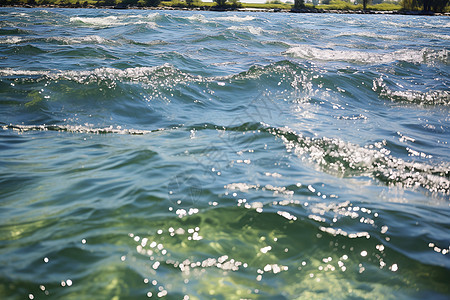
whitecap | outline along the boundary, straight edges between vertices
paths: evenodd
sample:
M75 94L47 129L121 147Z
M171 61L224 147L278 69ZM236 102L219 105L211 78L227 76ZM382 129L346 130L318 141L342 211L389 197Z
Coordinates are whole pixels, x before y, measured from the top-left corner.
M114 41L106 39L97 35L89 35L91 36L71 37L50 37L45 40L50 41L54 41L70 45L73 44L110 44L115 43Z
M114 126L102 127L95 127L87 125L41 125L15 125L11 124L2 126L3 130L11 129L17 131L23 132L32 131L57 131L79 133L104 134L110 133L114 134L135 135L142 135L147 134L153 132L147 130L125 129L120 126L112 127Z
M420 91L412 90L392 90L384 81L382 77L381 77L374 80L372 89L380 95L381 97L386 98L392 101L401 101L410 102L427 105L450 105L450 92L446 90L433 90L424 92Z
M334 37L338 38L343 37L355 36L365 38L381 39L386 40L397 40L401 39L401 36L397 35L387 34L378 34L371 32L352 32L346 33L348 32L344 33L341 33L334 36Z
M238 31L245 31L250 33L254 35L261 35L264 31L262 28L253 26L232 26L228 28L229 30Z
M300 157L308 160L319 167L323 170L335 175L344 177L361 176L368 176L394 186L398 186L406 188L416 188L421 187L432 193L440 193L446 195L450 195L450 184L449 175L450 165L445 162L435 165L420 162L408 161L393 156L385 146L385 142L378 142L373 145L368 145L364 147L344 141L338 138L312 138L303 136L288 128L268 128L271 131L282 139L288 152L293 153ZM295 140L292 136L296 136Z
M15 76L13 77L22 76L45 76L51 74L51 72L50 71L46 71L26 70L4 69L1 69L0 72L0 76Z
M25 82L30 81L38 82L44 80L67 80L82 84L86 84L104 82L108 82L112 87L119 82L124 83L142 83L145 87L156 89L162 85L169 87L188 82L201 81L205 80L200 76L193 76L183 72L169 64L151 67L138 67L122 69L110 68L99 68L92 70L75 71L73 70L58 70L54 71L44 70L28 70L0 69L0 76L11 77L16 77L21 76L20 80Z
M194 15L187 17L185 17L185 19L196 22L205 23L207 23L211 21L209 20L203 15L199 14L200 15Z
M26 38L13 36L11 37L0 38L0 44L17 44L31 42L40 41L42 40L46 42L55 42L69 45L74 44L112 44L116 42L103 38L97 35L89 35L91 36L71 37L64 36L56 37L48 37L44 39L38 38Z
M119 21L118 23L118 18L115 16L108 16L106 17L72 17L70 18L70 22L75 23L81 23L90 25L103 26L105 27L117 25L122 25Z
M97 27L106 27L123 26L130 25L145 24L153 28L157 27L157 24L150 20L154 20L159 14L151 14L146 17L142 16L135 16L130 20L131 17L126 16L122 16L118 17L117 16L97 17L71 17L69 22L76 23L80 23L86 25L91 25Z
M248 16L241 17L234 15L233 16L221 17L214 18L214 20L228 21L235 22L244 22L251 21L255 20L255 17L247 15Z
M21 43L25 41L27 41L28 40L20 37L13 36L11 37L0 38L0 44L17 44Z
M419 50L409 49L403 49L391 52L379 53L374 53L366 51L344 50L340 50L325 48L314 47L306 45L292 47L284 52L284 54L288 54L299 58L315 60L330 61L341 61L372 64L383 64L398 61L405 61L415 63L426 63L436 61L443 61L444 63L448 63L449 51L445 49L439 50L435 50L424 48Z

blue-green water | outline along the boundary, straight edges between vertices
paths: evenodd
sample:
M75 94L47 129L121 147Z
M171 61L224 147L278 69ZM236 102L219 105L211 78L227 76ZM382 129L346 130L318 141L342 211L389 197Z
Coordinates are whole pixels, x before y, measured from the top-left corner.
M450 198L450 81L450 18L370 15L233 13L174 11L0 8L0 299L139 299L150 298L185 299L448 299L450 295Z

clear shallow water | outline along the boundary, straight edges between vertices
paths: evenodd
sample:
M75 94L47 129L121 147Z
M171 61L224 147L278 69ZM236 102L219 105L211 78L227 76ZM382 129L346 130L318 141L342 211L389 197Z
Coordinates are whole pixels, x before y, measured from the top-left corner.
M130 298L205 299L447 299L449 295L450 194L449 117L449 18L439 17L242 13L37 9L0 8L0 193L1 197L0 222L0 294L3 299L45 298L62 299L125 299Z

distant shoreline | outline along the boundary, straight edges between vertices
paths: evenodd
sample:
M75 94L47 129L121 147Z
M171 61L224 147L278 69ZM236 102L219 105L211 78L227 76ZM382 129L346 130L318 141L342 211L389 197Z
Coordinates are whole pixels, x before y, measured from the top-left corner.
M289 9L247 8L221 8L213 6L191 7L193 8L183 7L162 6L154 7L141 7L135 6L131 7L109 6L96 6L90 5L85 7L79 6L55 5L56 4L42 5L33 5L28 4L24 5L2 5L1 7L37 8L79 8L102 9L112 9L125 10L129 9L148 10L171 10L194 11L242 12L258 12L281 13L319 13L342 14L368 14L391 15L402 15L425 16L450 16L450 13L440 13L417 11L385 11L365 10L367 11L359 10L332 10L311 8L295 9L287 10Z

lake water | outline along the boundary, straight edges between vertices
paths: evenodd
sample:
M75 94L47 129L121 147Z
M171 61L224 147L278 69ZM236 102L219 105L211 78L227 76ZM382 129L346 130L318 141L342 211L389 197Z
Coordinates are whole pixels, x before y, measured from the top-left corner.
M446 17L310 14L78 9L0 8L0 298L5 299L267 299L448 299L450 295L450 150L450 19Z

